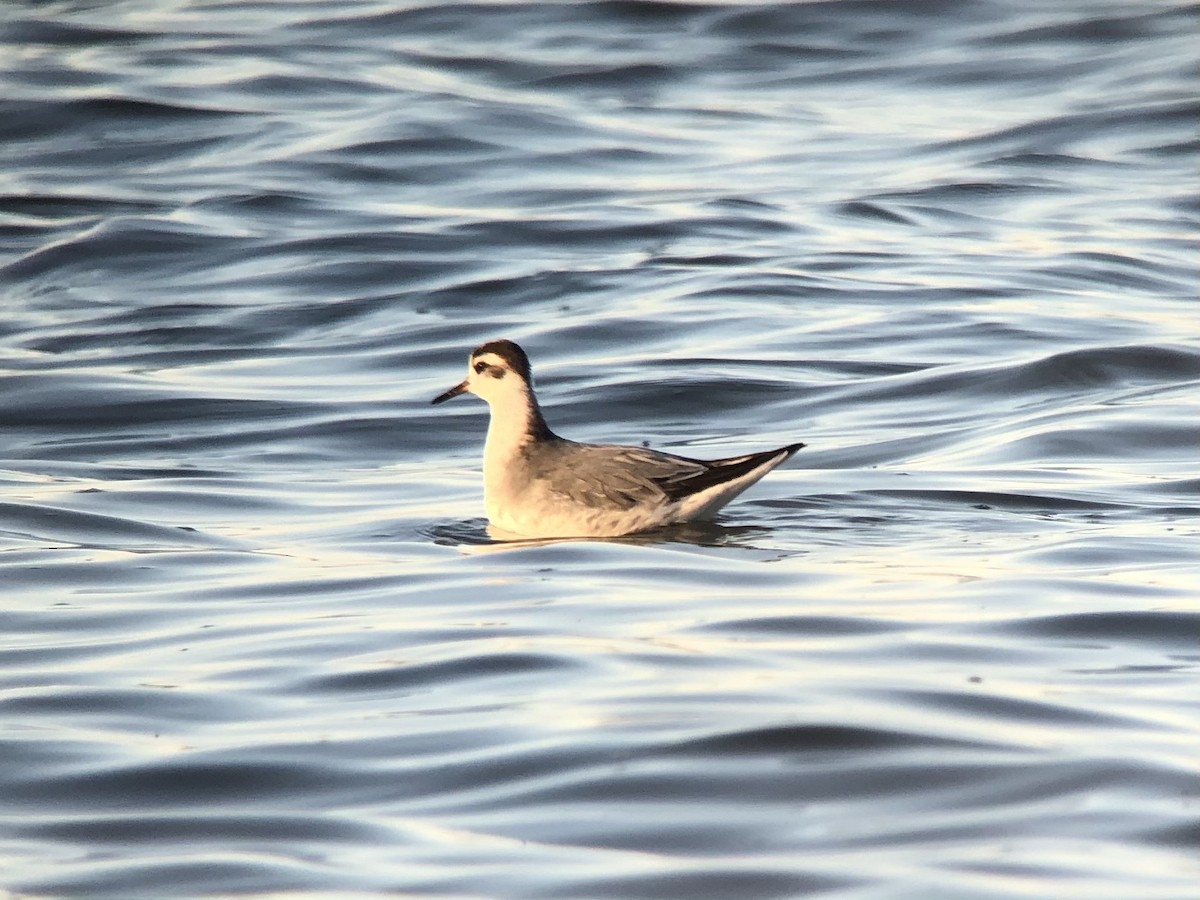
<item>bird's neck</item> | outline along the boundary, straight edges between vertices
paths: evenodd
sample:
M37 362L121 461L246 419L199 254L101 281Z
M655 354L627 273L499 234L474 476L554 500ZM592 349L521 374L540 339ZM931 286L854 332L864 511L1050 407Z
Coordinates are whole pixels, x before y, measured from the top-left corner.
M485 447L485 468L489 461L501 462L510 458L527 445L553 437L546 423L536 399L531 391L524 391L510 402L502 405L498 403L492 405Z

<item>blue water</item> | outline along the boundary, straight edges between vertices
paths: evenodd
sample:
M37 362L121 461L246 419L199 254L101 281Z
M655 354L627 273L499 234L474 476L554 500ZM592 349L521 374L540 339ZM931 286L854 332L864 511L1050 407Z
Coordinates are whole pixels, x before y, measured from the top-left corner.
M1192 900L1200 883L1200 173L1200 7L1188 2L636 2L13 2L0 11L0 893L12 897L830 898ZM498 545L486 536L479 466L487 408L470 397L434 408L427 401L462 378L471 346L503 336L527 347L550 425L572 439L639 443L710 458L803 441L809 446L707 525L625 540Z

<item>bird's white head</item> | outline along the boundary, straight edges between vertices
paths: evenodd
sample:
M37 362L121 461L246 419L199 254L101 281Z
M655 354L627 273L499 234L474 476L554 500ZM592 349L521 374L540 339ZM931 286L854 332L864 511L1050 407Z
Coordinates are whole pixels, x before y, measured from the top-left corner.
M468 376L464 381L432 400L433 404L441 403L465 392L473 393L491 405L527 405L532 391L532 380L530 364L527 356L520 346L510 340L494 340L481 345L473 350L470 357Z

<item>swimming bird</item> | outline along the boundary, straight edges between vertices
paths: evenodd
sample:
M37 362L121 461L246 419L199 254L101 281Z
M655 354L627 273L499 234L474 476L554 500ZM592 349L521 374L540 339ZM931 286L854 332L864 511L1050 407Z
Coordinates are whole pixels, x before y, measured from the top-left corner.
M507 538L615 537L661 526L706 519L806 445L797 442L771 451L708 461L699 460L639 447L574 442L554 434L547 425L534 392L529 358L519 345L509 340L490 340L471 351L467 379L431 400L437 405L463 393L472 393L489 403L490 415L483 460L485 510L493 530Z

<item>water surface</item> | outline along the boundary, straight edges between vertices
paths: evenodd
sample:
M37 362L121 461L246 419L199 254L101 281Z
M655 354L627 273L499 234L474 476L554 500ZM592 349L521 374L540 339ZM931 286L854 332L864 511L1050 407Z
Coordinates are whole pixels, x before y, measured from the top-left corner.
M1197 757L1200 734L1200 393L1197 7L1184 2L452 3L71 2L7 4L0 14L0 578L0 888L14 897L389 896L508 898L1054 898L1191 900L1200 881ZM498 545L486 537L479 474L486 408L469 397L433 409L428 400L460 379L471 346L504 335L530 351L548 420L564 435L719 457L802 440L809 446L709 524L624 540Z

